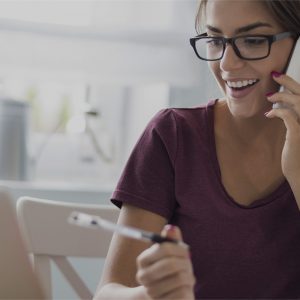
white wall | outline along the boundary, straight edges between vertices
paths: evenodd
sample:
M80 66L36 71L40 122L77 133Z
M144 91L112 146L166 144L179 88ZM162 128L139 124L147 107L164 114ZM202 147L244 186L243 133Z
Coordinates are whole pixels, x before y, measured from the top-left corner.
M54 136L45 148L35 176L51 179L76 174L78 181L82 175L86 181L93 177L107 181L110 175L117 177L121 166L150 118L160 109L169 105L180 106L189 106L205 102L219 94L205 62L197 59L189 43L189 38L195 35L194 18L198 1L180 0L151 0L55 1L41 0L37 6L36 1L24 0L7 1L3 0L0 4L0 80L6 84L10 96L23 99L30 87L39 87L41 111L50 131L57 124L55 111L64 92L73 98L73 110L78 111L79 104L86 100L83 92L86 85L91 87L91 100L93 107L101 109L102 115L97 126L99 140L113 139L117 149L119 167L103 165L98 161L89 166L79 161L74 164L76 143L64 145L65 139ZM65 149L55 154L55 149ZM56 160L57 164L49 163ZM66 15L64 19L62 12Z
M156 81L165 81L176 84L197 84L199 80L198 72L199 64L194 57L187 40L182 40L182 44L171 47L124 42L87 39L67 38L52 36L42 36L38 34L4 31L0 31L0 39L2 43L0 50L1 77L10 76L28 76L34 78L41 76L51 78L58 76L73 78L80 78L84 80L93 80L99 83L116 83L129 84Z

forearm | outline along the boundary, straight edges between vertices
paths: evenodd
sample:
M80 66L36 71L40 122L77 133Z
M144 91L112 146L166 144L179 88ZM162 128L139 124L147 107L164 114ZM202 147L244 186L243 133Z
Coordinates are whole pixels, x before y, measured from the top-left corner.
M300 211L300 177L298 176L293 180L288 180L294 195L299 209Z
M149 296L147 296L145 289L143 286L136 287L132 288L116 283L110 283L105 285L98 289L94 297L94 300L110 300L122 299L127 300L125 299L132 300L150 300Z

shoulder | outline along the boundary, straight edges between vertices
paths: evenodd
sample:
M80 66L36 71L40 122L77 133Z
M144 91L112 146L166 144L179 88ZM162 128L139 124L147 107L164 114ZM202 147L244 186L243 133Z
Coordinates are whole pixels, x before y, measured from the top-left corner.
M196 107L186 108L169 108L160 110L152 119L148 125L158 128L168 128L168 126L175 127L185 124L194 126L196 121L197 125L202 120L206 119L208 113L213 107L215 103L215 100L210 100L208 103L202 104Z
M152 144L163 143L167 149L177 149L179 143L185 143L189 141L202 139L206 137L212 125L213 119L213 108L215 104L215 100L212 100L207 103L193 108L169 108L160 110L149 122L142 136L143 146L147 141L147 145Z

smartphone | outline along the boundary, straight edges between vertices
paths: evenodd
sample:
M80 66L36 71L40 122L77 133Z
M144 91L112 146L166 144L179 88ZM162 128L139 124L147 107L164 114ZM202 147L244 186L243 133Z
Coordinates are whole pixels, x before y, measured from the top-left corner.
M285 73L286 74L291 77L295 80L300 83L300 39L298 36L298 38L292 52L291 57L290 55L288 66ZM278 108L285 107L285 105L281 103L274 103L273 106L273 108ZM280 92L286 90L282 85L279 90Z

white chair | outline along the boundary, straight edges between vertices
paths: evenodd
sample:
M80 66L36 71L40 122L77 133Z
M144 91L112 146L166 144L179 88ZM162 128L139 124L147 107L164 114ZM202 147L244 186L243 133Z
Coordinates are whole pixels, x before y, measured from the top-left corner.
M106 257L112 234L106 231L93 230L69 224L67 220L72 211L79 211L100 216L108 220L115 222L117 221L119 210L111 205L103 205L81 204L63 202L27 197L20 197L17 202L17 212L18 218L23 235L29 251L33 257L34 268L40 278L46 294L48 298L52 299L52 288L50 262L52 260L68 281L78 296L82 299L91 299L93 295L69 261L66 256L97 258Z

